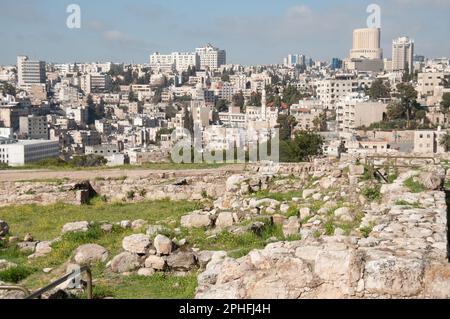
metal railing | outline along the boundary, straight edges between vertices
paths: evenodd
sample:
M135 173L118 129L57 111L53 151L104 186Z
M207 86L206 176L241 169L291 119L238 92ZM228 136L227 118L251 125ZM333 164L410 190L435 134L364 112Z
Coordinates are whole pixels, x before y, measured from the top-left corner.
M55 288L65 282L69 280L73 280L79 275L84 272L86 273L88 278L87 283L87 299L93 299L92 284L92 274L90 268L87 266L83 266L79 268L81 269L77 269L65 275L57 280L46 286L32 293L26 288L22 286L18 285L8 285L0 286L0 290L16 290L24 292L26 296L24 299L31 299L40 298L45 293Z

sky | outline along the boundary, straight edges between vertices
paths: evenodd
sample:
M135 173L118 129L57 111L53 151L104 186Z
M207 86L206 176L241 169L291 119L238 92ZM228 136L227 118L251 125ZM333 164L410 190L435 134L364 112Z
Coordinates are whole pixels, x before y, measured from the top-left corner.
M368 5L374 3L381 7L382 46L386 57L390 57L392 39L402 36L409 36L415 40L416 53L430 57L450 57L450 0L297 0L69 0L0 0L0 65L15 64L17 55L27 55L31 58L57 63L102 61L148 63L149 55L154 52L169 53L175 51L189 52L209 43L227 51L227 62L248 65L281 63L283 58L289 54L304 54L317 60L327 61L334 57L347 58L352 44L352 29L366 27ZM81 29L70 29L65 25L69 15L66 11L68 4L78 4L81 9Z

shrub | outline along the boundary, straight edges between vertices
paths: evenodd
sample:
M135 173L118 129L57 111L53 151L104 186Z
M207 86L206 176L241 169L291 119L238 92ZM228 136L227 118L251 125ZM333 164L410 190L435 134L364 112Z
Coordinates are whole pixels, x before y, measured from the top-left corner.
M374 225L372 224L374 223L370 223L369 226L363 227L359 229L364 238L368 238L370 234L373 230Z
M31 268L25 266L19 265L14 267L13 267L0 271L0 280L3 281L11 283L17 283L26 278L34 272Z
M148 192L144 189L141 189L139 192L139 196L144 197L145 197L145 196L147 193Z
M129 201L130 200L134 199L135 195L135 191L131 191L133 190L129 191L128 191L126 195L126 197Z
M372 201L374 201L380 199L381 195L380 188L379 186L374 186L376 187L369 187L364 189L363 191L363 195L368 199Z

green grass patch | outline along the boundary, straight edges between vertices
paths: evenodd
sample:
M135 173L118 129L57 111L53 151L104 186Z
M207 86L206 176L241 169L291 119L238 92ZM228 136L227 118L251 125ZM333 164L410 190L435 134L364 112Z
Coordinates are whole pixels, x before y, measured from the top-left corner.
M409 179L405 180L404 185L406 187L413 193L418 193L422 192L426 190L426 187L422 184L419 182L415 181L414 177L410 177Z
M106 203L101 200L94 200L92 205L86 205L80 206L60 203L46 206L32 205L11 206L0 208L0 219L7 221L13 234L17 236L22 236L30 232L37 240L51 240L59 235L64 224L71 222L86 220L96 222L107 221L112 223L124 220L129 220L144 219L150 223L154 223L168 219L177 220L183 215L198 208L198 203L185 201L175 201L165 200L136 203Z
M265 247L269 238L274 237L278 240L290 240L292 239L285 238L283 234L281 225L266 225L260 236L257 235L250 231L240 234L234 234L228 231L224 231L212 237L207 236L204 229L191 229L186 237L189 243L195 243L195 246L203 250L222 250L230 252L230 257L237 258L244 256L254 249L260 249Z
M413 208L424 208L417 202L412 203L404 200L399 200L395 202L395 205L400 206L407 206Z
M381 197L381 193L380 191L381 187L379 186L374 186L372 187L368 187L364 189L363 189L362 193L368 200L375 201L379 200Z
M98 288L94 288L94 297L97 289L97 294L104 295L118 299L193 299L197 285L197 278L196 274L189 274L183 277L178 277L173 275L161 273L156 273L152 276L146 277L135 275L128 276L112 275L108 278L109 284L104 284Z

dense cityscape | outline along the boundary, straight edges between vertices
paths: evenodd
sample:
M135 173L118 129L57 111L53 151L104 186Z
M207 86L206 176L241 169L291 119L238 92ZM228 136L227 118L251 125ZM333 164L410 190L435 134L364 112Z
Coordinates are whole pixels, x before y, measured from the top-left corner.
M450 145L450 139L446 133L448 109L450 105L449 58L424 57L416 54L413 40L405 36L392 40L392 59L386 59L380 46L381 30L376 28L354 30L352 48L347 59L334 58L328 62L317 61L301 54L290 54L278 65L247 66L227 64L226 51L209 44L192 52L154 53L149 56L149 63L128 65L114 62L71 63L59 64L35 60L26 56L17 56L17 66L1 66L0 75L2 93L1 110L2 163L12 166L24 165L58 156L66 162L78 156L102 156L109 165L139 164L170 160L169 151L174 141L182 137L185 129L192 130L194 126L202 132L202 143L209 152L246 147L249 142L239 139L239 132L254 129L267 139L272 129L279 128L282 139L289 140L299 132L315 132L322 137L321 151L324 155L339 157L341 152L356 153L402 152L431 154L445 152ZM293 161L302 159L286 153L281 149L281 161Z

